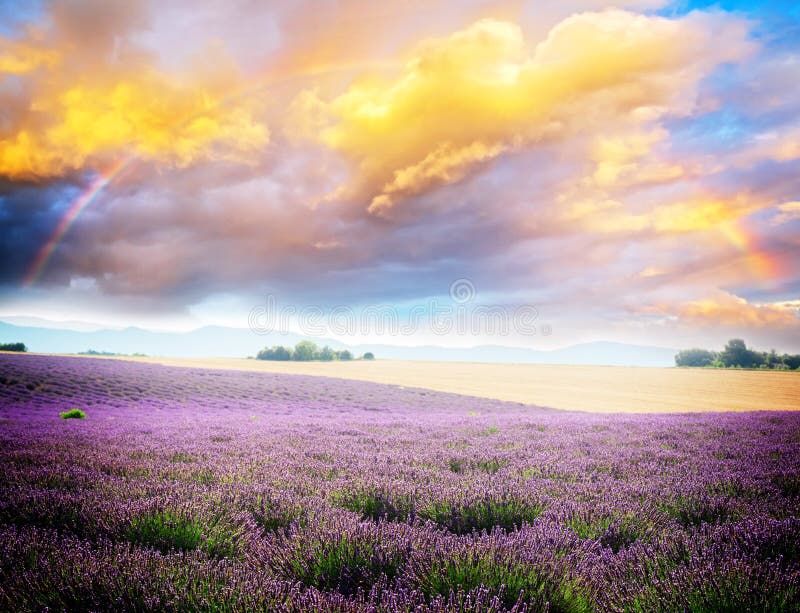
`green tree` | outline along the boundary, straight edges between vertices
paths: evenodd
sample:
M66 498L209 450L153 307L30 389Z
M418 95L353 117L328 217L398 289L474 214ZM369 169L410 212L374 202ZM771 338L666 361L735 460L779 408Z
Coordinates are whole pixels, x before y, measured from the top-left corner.
M319 351L317 345L311 341L305 340L296 344L292 359L298 361L310 361L314 360Z
M675 357L675 362L677 366L692 367L697 367L712 366L717 357L716 353L714 352L698 348L693 348L680 351Z
M15 343L10 343L0 344L0 351L19 352L27 352L27 348L25 344L20 342Z
M773 349L768 353L764 354L764 363L767 367L772 369L782 365L782 361L780 355L779 357L775 349Z
M349 361L353 359L353 355L350 351L345 349L339 352L338 353L338 359L344 361Z
M292 350L281 345L274 348L274 355L273 359L277 361L288 361L292 359Z
M750 367L757 366L760 361L756 353L748 349L743 339L730 339L720 354L720 358L723 364L727 367Z
M363 354L363 360L375 360L375 357L373 353L371 352L365 352L367 353Z
M319 352L317 359L324 361L332 361L337 358L336 352L328 346L326 344Z
M287 361L292 359L292 350L283 346L275 346L270 348L266 348L258 352L256 358L260 360L283 361Z
M793 370L800 369L800 354L791 355L789 354L784 354L782 357L782 361L788 368Z

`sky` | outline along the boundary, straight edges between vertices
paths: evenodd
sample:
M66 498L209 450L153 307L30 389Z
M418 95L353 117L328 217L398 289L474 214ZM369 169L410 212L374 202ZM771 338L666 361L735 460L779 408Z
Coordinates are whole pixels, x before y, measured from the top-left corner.
M800 352L800 9L790 1L538 0L401 1L107 0L0 1L0 316L28 316L160 329L188 329L208 324L248 327L254 310L272 300L281 308L332 310L390 306L403 315L429 305L536 309L536 331L441 333L426 321L412 332L381 341L465 346L488 342L544 349L600 339L677 347L716 346L737 336L760 348ZM358 331L358 340L381 337L378 330Z

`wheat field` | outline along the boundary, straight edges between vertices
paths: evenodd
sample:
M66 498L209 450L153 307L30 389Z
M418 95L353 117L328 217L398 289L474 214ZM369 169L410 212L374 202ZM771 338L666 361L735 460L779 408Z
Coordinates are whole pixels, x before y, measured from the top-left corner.
M800 410L800 372L634 367L470 363L386 360L342 362L280 362L225 358L127 358L117 358L176 366L299 374L367 381L525 403L560 409L599 412L647 412L651 413L768 410Z

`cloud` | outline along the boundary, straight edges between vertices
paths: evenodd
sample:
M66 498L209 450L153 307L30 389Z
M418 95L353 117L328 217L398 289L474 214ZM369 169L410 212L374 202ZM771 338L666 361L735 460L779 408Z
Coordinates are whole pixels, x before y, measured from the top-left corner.
M714 230L724 227L726 223L739 218L758 208L759 204L743 196L728 199L700 196L672 202L652 204L646 212L639 213L628 210L622 203L612 200L587 200L575 202L565 209L563 219L568 222L579 221L586 230L594 232L627 235L646 232L657 234L673 235Z
M61 61L61 54L56 50L43 48L37 44L24 41L14 41L0 38L0 74L22 75L33 71L42 66L52 69Z
M694 14L678 20L642 16L618 10L573 15L556 25L544 40L531 48L520 27L510 22L486 19L448 37L428 40L416 47L401 73L391 81L360 79L333 100L310 103L306 92L305 107L325 110L328 126L319 132L320 141L346 155L353 165L354 180L336 196L366 200L371 211L385 213L407 198L462 179L476 166L483 165L505 152L554 139L564 139L582 129L608 129L613 125L652 121L668 113L688 114L694 106L694 86L717 64L742 58L750 49L743 24L717 15ZM658 172L672 174L675 170L667 168Z
M751 303L744 299L729 293L718 291L708 297L683 303L651 305L647 310L652 313L662 314L678 319L680 323L694 325L720 327L742 330L763 328L796 329L800 328L800 319L797 308L791 303Z
M763 161L788 162L800 159L800 126L782 126L780 132L772 131L755 134L737 153L732 156L735 163L744 167L750 167Z
M774 225L779 225L795 219L800 218L800 202L796 201L788 202L781 204L776 207L779 213L772 217L771 222Z
M0 80L0 95L7 104L5 122L0 123L0 176L16 179L40 179L60 176L130 154L166 165L185 166L202 159L235 159L246 162L248 155L266 145L270 135L251 99L235 97L243 82L238 70L221 48L208 48L203 57L203 67L176 74L160 70L156 61L130 42L130 34L145 21L135 2L112 6L108 3L58 3L51 7L51 30L15 40L0 39L0 75L12 73L22 80L22 95L3 95L3 84Z
M593 184L600 188L625 187L636 185L674 181L683 177L685 173L683 166L677 163L659 159L655 151L657 146L668 139L669 134L662 126L626 133L622 131L612 135L602 135L596 139L592 148L591 157L596 166L592 178Z
M373 198L368 208L369 212L379 212L392 208L397 198L405 195L418 193L438 184L449 184L461 179L467 174L469 168L480 162L492 159L504 150L501 144L486 145L477 140L469 145L458 148L445 144L438 147L419 162L394 173L394 178L384 186L381 194Z
M0 244L0 285L12 283L22 276L35 256L39 246L47 240L50 227L57 223L60 205L75 192L67 185L57 182L43 186L24 185L20 186L12 185L0 179L0 224L4 228Z

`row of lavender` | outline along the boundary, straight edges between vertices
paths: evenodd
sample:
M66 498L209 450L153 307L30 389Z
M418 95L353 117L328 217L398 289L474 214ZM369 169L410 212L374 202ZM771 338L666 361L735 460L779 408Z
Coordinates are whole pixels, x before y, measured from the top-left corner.
M561 412L421 390L320 378L172 368L107 360L0 355L0 610L123 610L541 611L800 611L800 415L793 413L606 416ZM86 410L86 420L60 420L59 412L75 407Z

